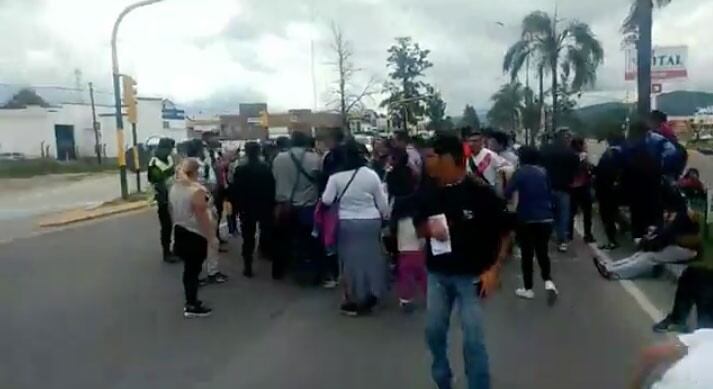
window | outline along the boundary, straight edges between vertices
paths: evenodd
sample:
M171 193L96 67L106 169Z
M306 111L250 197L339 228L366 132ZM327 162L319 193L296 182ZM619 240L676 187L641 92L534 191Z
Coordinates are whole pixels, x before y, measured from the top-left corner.
M168 121L163 121L163 129L169 129L170 127L170 122Z

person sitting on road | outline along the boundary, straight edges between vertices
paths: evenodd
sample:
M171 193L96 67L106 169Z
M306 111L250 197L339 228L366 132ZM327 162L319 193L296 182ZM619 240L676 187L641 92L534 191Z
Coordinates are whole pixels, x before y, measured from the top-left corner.
M713 330L707 329L702 329L691 334L678 336L678 339L672 340L660 345L649 347L642 354L631 388L672 389L706 389L713 388L713 369L709 368L713 356ZM647 387L654 374L663 371L660 379Z
M663 200L666 211L664 224L659 227L649 227L649 233L639 242L639 251L627 258L613 262L601 262L598 258L594 259L595 265L602 276L608 279L630 279L650 275L662 265L668 263L681 263L695 259L701 250L701 240L699 234L698 215L688 208L685 198L675 186L670 184L665 184Z
M706 192L704 184L700 181L700 174L698 170L699 169L691 168L686 171L683 177L679 180L677 184L687 198L706 198Z
M697 311L697 328L713 328L713 256L704 254L702 260L692 262L683 272L678 280L674 303L671 313L653 327L654 332L676 332L687 333L689 329L687 323L690 312L695 304Z

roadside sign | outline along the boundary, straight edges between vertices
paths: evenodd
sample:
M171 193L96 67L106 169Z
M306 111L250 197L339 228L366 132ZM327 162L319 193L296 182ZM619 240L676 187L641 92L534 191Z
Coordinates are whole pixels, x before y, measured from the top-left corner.
M688 77L687 69L688 57L688 46L663 46L653 48L652 59L652 72L651 76L652 80L661 80L684 79ZM627 48L625 51L625 80L629 81L636 80L638 71L637 53L635 48Z
M258 117L251 117L247 118L247 123L250 124L259 124L261 123L261 119Z

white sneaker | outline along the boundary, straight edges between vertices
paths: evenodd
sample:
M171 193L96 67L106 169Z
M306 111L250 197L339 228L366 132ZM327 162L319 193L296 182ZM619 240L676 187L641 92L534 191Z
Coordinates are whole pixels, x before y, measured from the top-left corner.
M534 291L531 289L520 288L516 289L515 294L519 297L526 299L534 299L535 295Z
M550 280L549 280L545 282L545 289L547 293L547 300L549 305L553 305L556 301L559 293L554 283Z

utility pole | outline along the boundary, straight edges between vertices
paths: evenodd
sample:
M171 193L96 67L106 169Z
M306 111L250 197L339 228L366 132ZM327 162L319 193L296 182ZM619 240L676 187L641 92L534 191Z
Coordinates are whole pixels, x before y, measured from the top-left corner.
M121 98L119 65L117 49L117 37L120 24L126 15L137 8L157 3L164 0L144 0L126 7L118 16L113 27L111 39L112 57L112 69L116 116L117 157L120 173L121 194L124 199L128 198L128 191L126 165L124 146L124 135Z
M88 87L89 85L90 100L91 104L92 116L92 127L94 132L95 140L95 151L97 159L98 164L100 165L102 164L100 139L99 128L99 123L97 122L95 106L94 92L93 87L93 83L89 81Z

